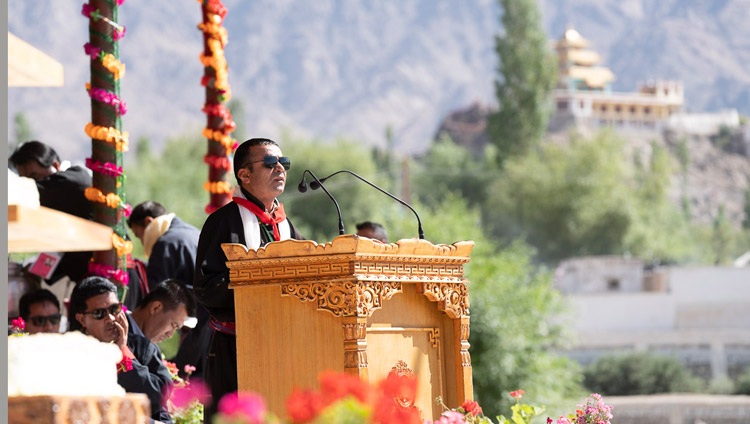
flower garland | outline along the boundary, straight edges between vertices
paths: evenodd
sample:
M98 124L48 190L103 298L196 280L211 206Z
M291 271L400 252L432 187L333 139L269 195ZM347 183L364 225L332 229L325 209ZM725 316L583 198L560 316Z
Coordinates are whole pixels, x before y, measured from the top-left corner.
M228 41L228 31L222 26L227 11L221 0L198 0L202 5L204 20L197 26L204 34L204 49L198 57L205 69L204 75L201 80L201 85L206 87L206 101L202 110L208 117L208 125L203 129L202 134L209 142L208 151L203 161L209 165L209 179L204 185L204 189L210 193L211 200L204 210L209 214L230 201L231 187L227 182L223 181L225 176L232 166L228 158L236 149L239 143L230 134L236 129L236 125L232 118L231 112L221 104L231 99L231 92L228 81L228 66L224 52L224 48Z
M86 158L85 165L94 172L106 175L112 177L120 177L123 173L123 168L113 163L109 162L103 163L96 161L91 158Z
M126 267L126 257L133 249L132 242L126 240L127 232L122 216L128 217L132 211L132 207L126 203L124 187L125 177L122 166L122 152L128 150L129 136L127 132L121 130L121 117L127 113L127 105L119 96L120 90L119 81L125 75L126 67L120 60L118 42L126 36L126 27L118 22L118 9L125 0L85 0L80 13L89 20L89 40L82 48L91 61L92 82L86 83L85 88L92 101L92 122L86 123L85 132L93 142L92 157L86 159L86 166L104 178L94 178L96 186L88 187L84 194L89 201L118 211L113 227L112 244L116 257L110 252L95 252L88 268L89 274L105 277L118 284L122 290L120 294L124 300L129 279ZM133 368L128 355L124 355L123 361L118 366L118 372L124 372ZM101 190L110 191L109 187L114 187L114 192L106 193ZM109 177L115 181L108 181Z
M131 253L133 249L133 244L131 240L126 240L115 233L113 233L112 238L112 242L118 256L123 256L127 255Z
M127 151L129 147L129 134L127 131L121 132L114 128L110 127L97 126L92 123L86 123L85 130L86 134L91 138L107 142L107 143L114 144L115 149L119 152Z
M126 203L115 193L104 194L98 189L94 187L89 187L85 189L85 196L89 201L106 204L109 207L113 209L122 208L127 216L129 216L132 210L131 206Z
M230 193L232 192L232 188L230 184L224 181L220 181L214 182L207 181L204 185L204 189L209 192L213 194L217 194Z
M86 88L88 92L90 97L95 100L115 107L115 111L120 115L125 115L127 112L127 108L125 103L114 93L95 87L91 87L90 83L86 83Z
M228 158L224 156L216 156L208 154L204 156L204 162L208 164L211 168L218 168L226 170L230 170L231 164Z
M122 286L128 286L129 282L129 276L126 270L116 268L112 266L103 264L99 264L94 262L90 262L88 268L89 275L90 274L113 279L117 282Z

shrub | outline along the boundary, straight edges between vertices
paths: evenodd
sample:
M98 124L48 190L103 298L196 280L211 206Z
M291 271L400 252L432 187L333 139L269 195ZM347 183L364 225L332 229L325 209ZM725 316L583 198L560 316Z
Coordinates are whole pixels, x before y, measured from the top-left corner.
M750 367L747 367L743 373L739 375L736 382L735 387L734 393L740 395L750 395Z
M678 392L699 392L702 387L702 380L694 375L674 357L663 356L650 353L630 353L626 354L604 356L584 369L584 384L589 390L607 395L633 395Z

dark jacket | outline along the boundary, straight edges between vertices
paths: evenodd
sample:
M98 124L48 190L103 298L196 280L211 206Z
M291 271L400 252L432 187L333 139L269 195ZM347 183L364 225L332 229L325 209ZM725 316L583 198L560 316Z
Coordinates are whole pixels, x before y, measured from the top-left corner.
M168 397L174 385L171 375L162 361L162 354L158 346L142 335L140 329L128 313L129 327L127 345L135 356L132 370L118 373L118 383L129 393L142 393L147 395L151 404L151 417L155 420L168 424L173 423L163 400Z
M196 260L196 255L200 233L198 229L174 216L171 222L169 229L155 242L148 260L147 269L147 276L150 288L154 286L168 278L174 278L187 285L192 285Z

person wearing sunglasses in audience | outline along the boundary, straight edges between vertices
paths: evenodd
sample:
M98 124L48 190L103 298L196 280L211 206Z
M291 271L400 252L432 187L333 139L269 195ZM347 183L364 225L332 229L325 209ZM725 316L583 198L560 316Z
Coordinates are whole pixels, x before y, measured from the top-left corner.
M70 321L70 331L80 331L105 343L112 343L118 346L123 353L123 361L130 364L129 370L127 366L118 367L117 382L126 392L147 394L151 405L151 418L156 422L171 424L172 420L163 401L168 397L173 387L173 383L170 373L162 361L162 355L160 349L146 337L128 333L129 325L125 312L117 296L117 287L110 281L100 276L90 276L78 283L71 294L69 311Z
M199 240L194 285L194 290L198 302L205 306L210 314L209 323L213 331L203 377L210 388L212 400L205 408L205 422L210 422L221 396L238 390L234 302L233 291L228 288L230 280L226 263L227 259L221 247L221 243L240 243L254 250L270 242L291 239L304 239L287 218L283 206L277 198L284 190L291 163L289 158L284 156L279 145L274 141L264 138L253 138L244 142L236 149L233 160L234 174L238 184L233 193L233 201L210 214L203 225Z
M25 323L25 329L29 334L46 333L60 333L60 324L62 316L60 312L60 306L58 298L50 291L45 289L40 289L24 294L19 301L19 314Z

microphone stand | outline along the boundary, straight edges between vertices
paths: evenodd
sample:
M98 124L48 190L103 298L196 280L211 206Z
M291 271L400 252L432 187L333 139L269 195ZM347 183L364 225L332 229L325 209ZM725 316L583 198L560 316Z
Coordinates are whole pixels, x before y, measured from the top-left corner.
M313 176L315 178L315 182L311 182L310 187L312 190L316 190L318 186L325 189L321 183L336 175L342 173L346 173L351 175L362 181L400 203L413 212L418 222L418 231L419 239L425 239L421 221L417 213L412 206L388 192L355 173L348 170L341 170L319 180Z
M345 235L345 230L343 220L339 205L335 199L328 191L319 179L309 170L304 170L302 176L302 180L298 186L298 191L304 193L307 189L305 177L305 173L309 174L314 180L311 184L311 188L315 183L315 190L318 187L322 188L323 190L332 201L336 207L338 218L338 227L339 235Z

